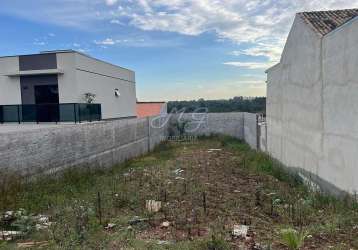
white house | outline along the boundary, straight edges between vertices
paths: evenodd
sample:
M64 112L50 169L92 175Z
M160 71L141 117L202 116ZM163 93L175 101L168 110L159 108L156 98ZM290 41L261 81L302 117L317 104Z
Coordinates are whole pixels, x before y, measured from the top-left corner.
M97 119L110 119L136 117L136 96L135 75L133 71L96 59L82 53L71 50L63 51L49 51L38 54L15 56L0 57L0 122L21 120L21 122L32 121L65 121ZM86 104L92 98L95 105ZM87 98L84 97L87 92Z
M309 12L297 13L281 58L280 63L267 70L267 140L268 152L285 165L297 169L303 175L318 183L324 188L332 192L337 192L342 190L352 193L358 192L358 47L358 9Z

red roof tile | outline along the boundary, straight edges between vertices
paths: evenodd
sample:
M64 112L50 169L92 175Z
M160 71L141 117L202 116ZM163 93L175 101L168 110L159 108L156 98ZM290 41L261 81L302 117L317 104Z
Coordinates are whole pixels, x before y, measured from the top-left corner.
M145 103L141 102L137 102L136 108L137 112L137 117L139 118L151 116L156 116L161 114L163 107L165 104L164 102L151 102Z
M312 27L314 31L323 36L329 33L354 18L358 16L358 9L347 9L343 10L323 11L305 12L297 13L304 21Z

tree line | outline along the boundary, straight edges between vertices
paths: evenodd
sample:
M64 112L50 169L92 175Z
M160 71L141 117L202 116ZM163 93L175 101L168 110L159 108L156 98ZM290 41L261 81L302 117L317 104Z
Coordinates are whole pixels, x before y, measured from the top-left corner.
M202 99L187 101L169 101L167 105L168 105L168 113L177 110L177 111L182 110L186 113L190 113L195 111L199 109L203 110L206 109L211 113L230 112L242 112L261 113L265 113L266 107L266 97L247 97L239 96L226 100L225 99L219 100L206 100Z

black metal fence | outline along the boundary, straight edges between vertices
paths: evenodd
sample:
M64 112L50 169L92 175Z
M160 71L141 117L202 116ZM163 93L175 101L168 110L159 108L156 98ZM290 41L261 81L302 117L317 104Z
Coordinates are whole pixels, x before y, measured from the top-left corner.
M27 123L56 122L54 123L63 122L69 122L80 123L86 121L92 122L93 121L98 121L102 119L101 104L73 103L65 103L61 104L35 104L13 105L0 105L0 123Z

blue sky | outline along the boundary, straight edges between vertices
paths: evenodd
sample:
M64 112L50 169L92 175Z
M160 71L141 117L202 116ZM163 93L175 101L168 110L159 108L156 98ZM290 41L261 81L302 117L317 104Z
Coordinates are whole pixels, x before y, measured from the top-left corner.
M265 69L278 62L286 38L296 12L303 11L348 8L358 7L353 0L197 0L32 0L2 0L0 10L0 26L1 30L0 55L7 55L33 53L45 50L64 49L75 49L93 56L136 71L138 99L143 101L195 99L199 98L212 99L228 98L239 95L248 96L262 96L266 95L265 78Z

